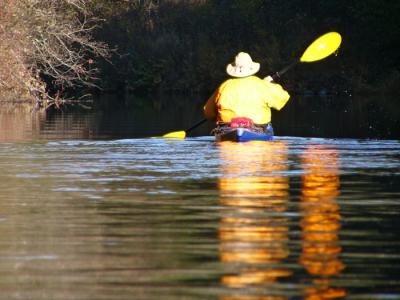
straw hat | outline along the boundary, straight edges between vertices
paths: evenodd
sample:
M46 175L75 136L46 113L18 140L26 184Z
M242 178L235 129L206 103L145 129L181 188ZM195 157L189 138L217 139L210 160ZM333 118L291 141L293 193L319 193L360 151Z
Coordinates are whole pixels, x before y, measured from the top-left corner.
M235 60L233 63L227 65L226 71L230 76L235 77L246 77L254 74L258 72L260 68L260 64L252 61L252 60L249 54L244 52L240 52L240 53L236 55Z

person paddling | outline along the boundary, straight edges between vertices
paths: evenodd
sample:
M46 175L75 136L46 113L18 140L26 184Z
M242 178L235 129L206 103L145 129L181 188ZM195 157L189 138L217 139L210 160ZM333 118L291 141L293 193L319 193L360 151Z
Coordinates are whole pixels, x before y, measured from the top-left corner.
M271 122L271 108L278 110L282 109L290 98L289 93L283 89L281 85L272 82L272 77L268 76L262 79L254 75L260 70L260 64L253 61L250 55L244 52L241 52L236 55L234 62L227 65L226 70L227 74L233 77L225 81L219 86L208 100L204 107L204 114L207 119L216 122L217 126L216 130L227 127L255 127L261 131L273 133Z

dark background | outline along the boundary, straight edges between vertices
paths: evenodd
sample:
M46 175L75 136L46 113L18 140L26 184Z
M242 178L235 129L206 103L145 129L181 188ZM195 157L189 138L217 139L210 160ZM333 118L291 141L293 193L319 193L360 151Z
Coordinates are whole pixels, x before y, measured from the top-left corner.
M399 51L400 36L399 32L400 1L392 0L381 1L375 0L353 1L331 0L318 1L298 0L285 1L267 0L127 1L96 1L94 9L106 21L96 34L97 39L103 40L116 49L110 60L101 62L100 85L103 89L97 93L114 93L119 95L113 103L114 107L123 107L133 95L153 99L167 95L187 95L186 100L197 106L202 105L213 90L226 78L225 68L239 51L247 51L254 60L261 63L260 77L276 72L300 57L307 46L318 36L329 31L336 31L342 34L343 42L338 52L322 61L308 64L303 63L284 75L280 82L292 95L292 99L282 113L274 114L275 125L287 127L287 114L295 115L298 120L312 118L316 121L329 113L331 126L347 126L352 135L376 138L398 138L400 113L398 88L400 84ZM355 121L344 121L342 116L350 111L357 112ZM310 127L309 134L323 134L330 135L329 130L315 131ZM292 123L292 130L287 133L296 133L296 124Z

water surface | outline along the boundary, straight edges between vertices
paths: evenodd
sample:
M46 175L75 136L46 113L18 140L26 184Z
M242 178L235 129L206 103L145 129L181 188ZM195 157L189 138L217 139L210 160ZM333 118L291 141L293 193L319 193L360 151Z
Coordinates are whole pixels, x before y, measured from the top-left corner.
M399 237L400 183L400 143L396 141L279 137L273 142L236 144L228 143L215 143L211 137L197 137L184 140L168 140L157 138L124 138L63 136L48 129L46 135L33 138L4 139L0 147L0 288L3 299L342 299L400 299Z

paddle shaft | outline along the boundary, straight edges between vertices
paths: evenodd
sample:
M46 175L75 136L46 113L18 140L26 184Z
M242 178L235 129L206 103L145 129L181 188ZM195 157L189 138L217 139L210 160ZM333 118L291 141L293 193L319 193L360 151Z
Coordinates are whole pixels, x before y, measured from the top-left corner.
M193 130L201 125L207 121L208 120L204 118L204 119L201 120L189 128L184 131L187 133Z
M272 76L273 80L279 79L282 75L291 69L299 63L301 61L296 61L292 63L281 70L282 71L277 72L273 75Z

